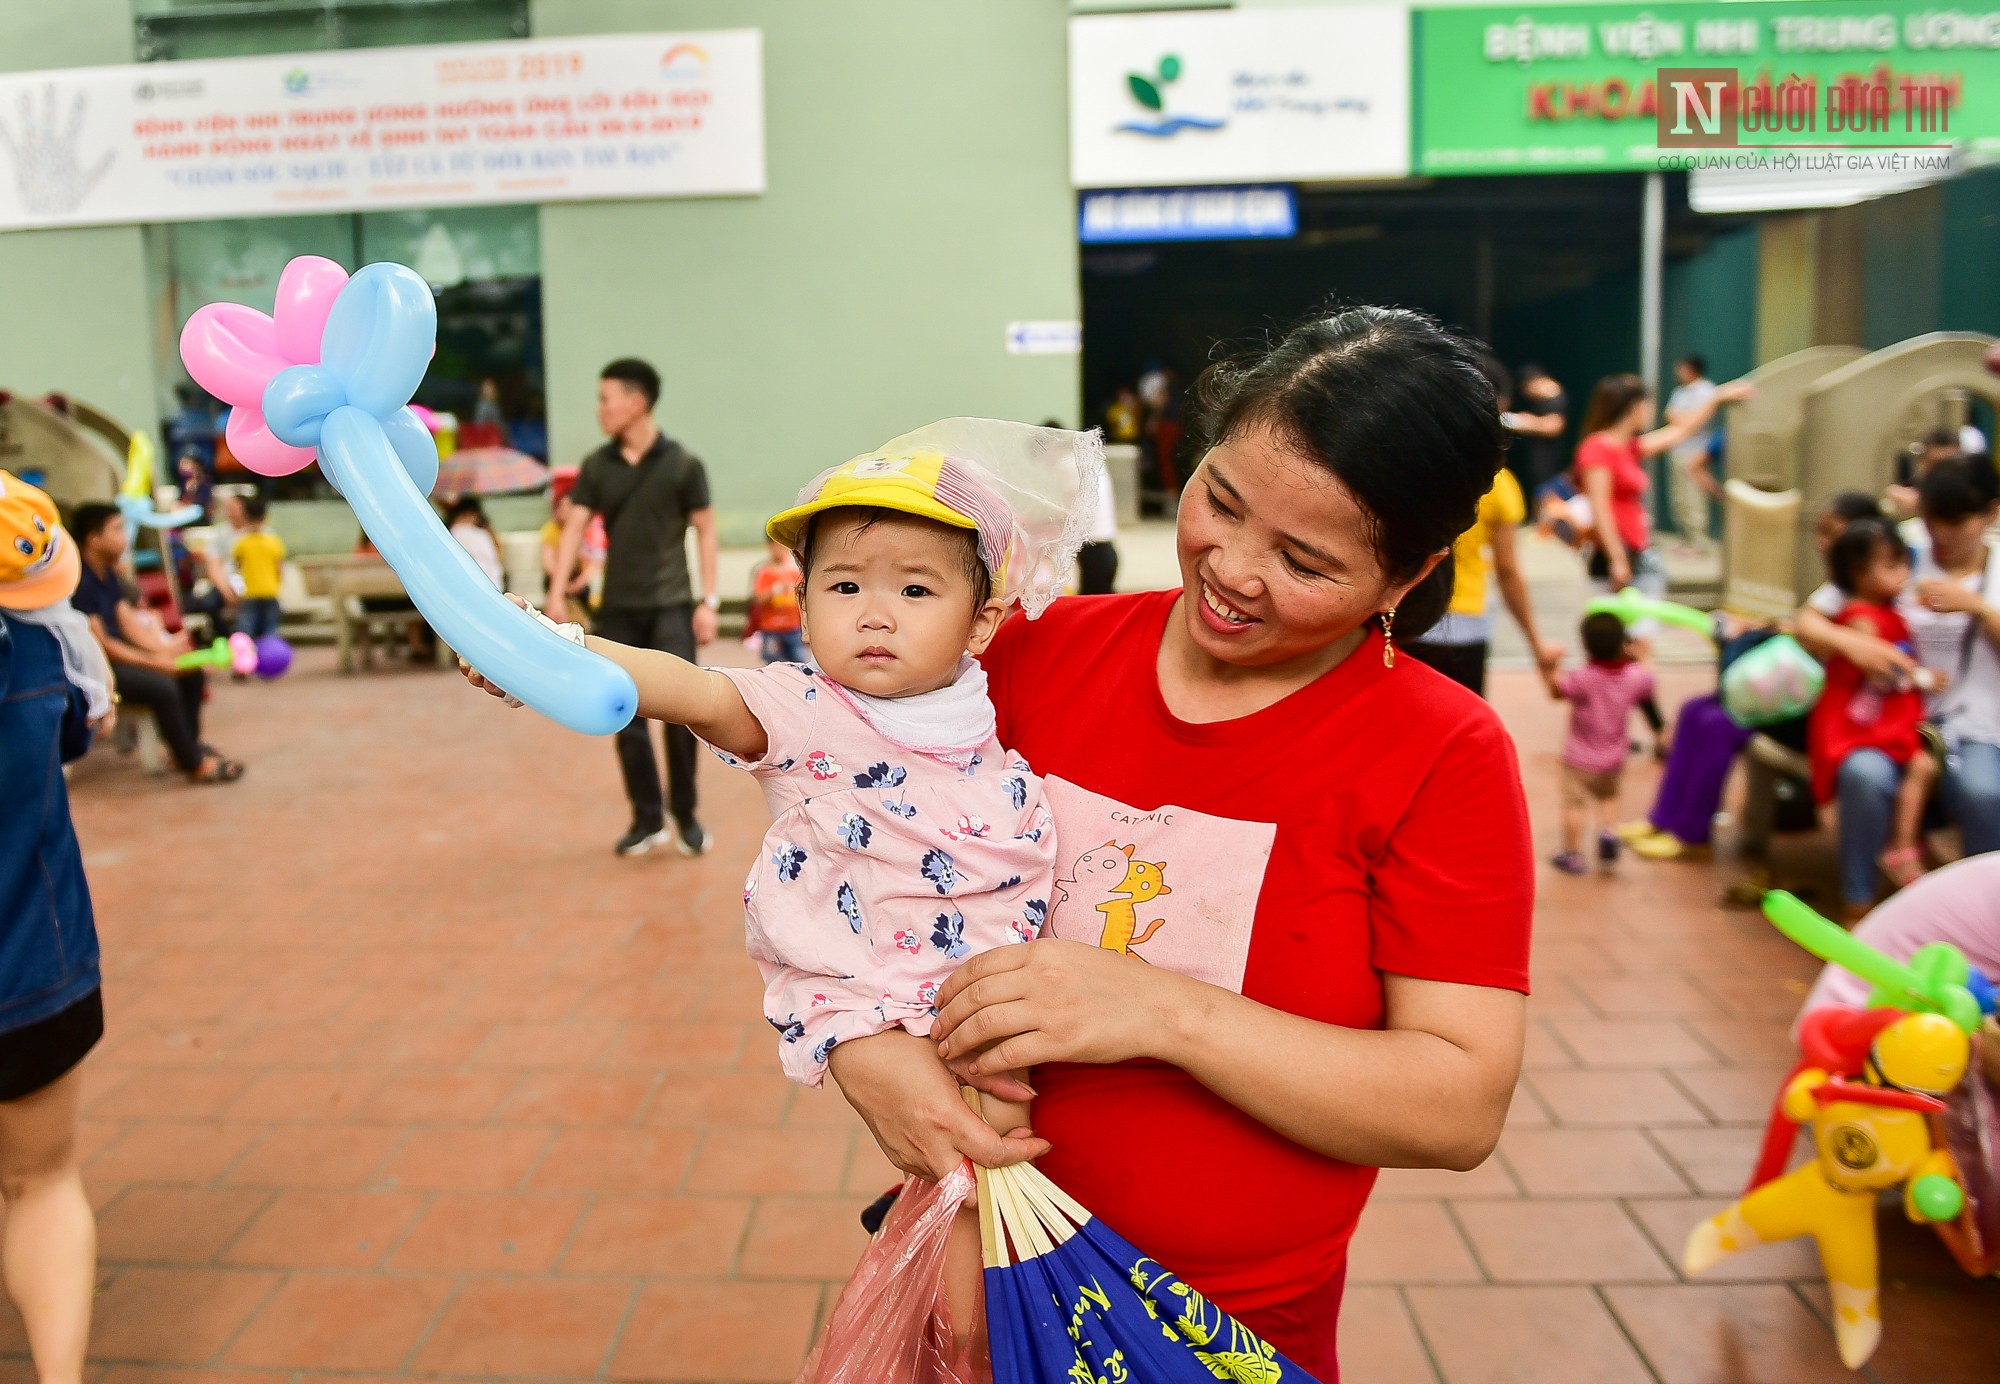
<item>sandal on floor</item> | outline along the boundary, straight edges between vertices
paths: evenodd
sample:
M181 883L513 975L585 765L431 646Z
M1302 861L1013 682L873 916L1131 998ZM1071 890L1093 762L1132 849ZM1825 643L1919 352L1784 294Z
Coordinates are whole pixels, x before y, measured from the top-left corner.
M1898 889L1905 887L1926 873L1923 854L1920 847L1912 845L1892 849L1884 852L1878 862L1882 871Z
M232 783L241 778L246 767L240 762L218 755L211 761L205 761L202 767L190 775L191 781L198 784L215 784Z

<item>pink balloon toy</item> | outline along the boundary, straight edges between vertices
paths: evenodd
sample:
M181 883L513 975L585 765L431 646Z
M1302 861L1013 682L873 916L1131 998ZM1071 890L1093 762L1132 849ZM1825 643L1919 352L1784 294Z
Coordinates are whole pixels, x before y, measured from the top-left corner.
M239 631L230 636L228 646L232 671L240 676L248 676L258 671L259 657L257 641L245 632Z
M348 275L339 264L317 256L295 257L282 272L271 317L243 304L217 303L198 308L184 327L180 341L182 360L200 387L232 406L225 433L230 452L250 470L272 476L291 474L313 463L314 448L288 446L271 433L262 413L263 391L274 375L290 366L318 363L325 322Z

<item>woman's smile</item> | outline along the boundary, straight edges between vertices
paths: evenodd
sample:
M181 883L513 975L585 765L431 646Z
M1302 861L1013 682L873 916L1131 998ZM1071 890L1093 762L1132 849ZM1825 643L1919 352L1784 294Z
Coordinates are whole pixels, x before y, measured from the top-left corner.
M1221 634L1235 634L1261 622L1221 597L1207 579L1200 581L1201 601L1200 607L1206 624Z

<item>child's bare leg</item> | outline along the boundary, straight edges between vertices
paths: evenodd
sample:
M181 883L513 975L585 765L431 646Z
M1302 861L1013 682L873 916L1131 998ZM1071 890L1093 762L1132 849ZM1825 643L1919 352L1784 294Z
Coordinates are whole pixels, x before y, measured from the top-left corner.
M983 1256L976 1202L969 1201L958 1213L946 1253L943 1288L955 1345L962 1351L984 1332ZM981 1094L975 1103L983 1118L1003 1135L1029 1125L1029 1105L1025 1102L1003 1100L991 1094ZM1025 1071L1005 1074L1025 1087Z
M1906 766L1895 804L1890 841L1882 859L1883 869L1900 888L1924 873L1921 852L1921 834L1924 812L1937 775L1937 765L1928 753L1918 752Z
M1561 816L1562 849L1567 852L1579 852L1587 822L1587 808L1576 793L1565 787Z

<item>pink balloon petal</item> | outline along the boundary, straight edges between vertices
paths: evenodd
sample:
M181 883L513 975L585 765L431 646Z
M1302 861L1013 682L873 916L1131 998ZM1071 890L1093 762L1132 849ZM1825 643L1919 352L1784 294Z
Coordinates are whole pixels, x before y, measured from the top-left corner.
M315 449L289 446L272 434L259 408L252 405L234 407L224 430L230 453L246 468L258 474L273 477L291 474L311 465L317 455Z
M335 299L350 276L334 261L318 256L300 256L290 261L281 274L275 301L276 349L291 364L317 364L321 358L321 338Z
M274 320L262 313L239 303L215 303L196 310L182 331L180 342L182 360L195 381L213 395L237 408L258 406L268 381L289 364L277 352Z

